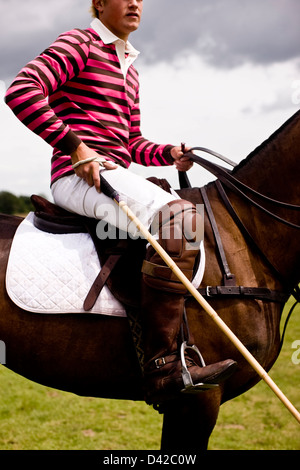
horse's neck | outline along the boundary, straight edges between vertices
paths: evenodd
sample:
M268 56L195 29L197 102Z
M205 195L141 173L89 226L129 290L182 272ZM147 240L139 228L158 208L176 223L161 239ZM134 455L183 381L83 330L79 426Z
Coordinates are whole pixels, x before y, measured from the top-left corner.
M296 205L300 205L299 183L300 179L299 164L300 142L300 112L298 112L245 160L234 172L234 176L255 190L274 199ZM290 282L299 282L300 242L299 230L290 228L276 221L252 206L251 211L245 212L245 203L235 198L236 203L244 214L244 220L260 247L280 273ZM267 209L278 214L282 218L287 219L296 224L300 223L300 212L287 209L281 209L271 204L262 203ZM253 234L253 227L256 232Z
M299 182L300 178L299 170L300 136L300 110L265 142L253 152L232 172L235 177L250 187L264 195L276 200L300 206ZM240 218L266 257L282 276L289 285L294 285L300 281L299 271L300 257L300 231L289 227L277 221L256 208L240 196L228 191L230 199ZM270 211L295 224L300 225L300 212L282 208L263 202L262 205ZM202 199L198 188L180 190L179 194L181 198L189 200L195 204L201 203ZM257 198L258 203L262 202Z
M291 204L300 204L299 184L300 168L299 164L300 144L300 110L266 141L249 155L237 168L233 173L237 178L254 189L263 194L278 200L287 202Z

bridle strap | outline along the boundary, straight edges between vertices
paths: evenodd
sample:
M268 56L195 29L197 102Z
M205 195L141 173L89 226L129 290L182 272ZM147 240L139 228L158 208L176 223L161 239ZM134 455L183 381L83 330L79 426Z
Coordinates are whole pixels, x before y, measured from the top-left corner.
M240 181L233 176L228 170L221 166L208 161L190 152L197 150L203 150L203 147L194 147L185 155L190 157L191 160L207 169L221 179L221 177L230 182L238 188L241 188L268 202L278 205L282 207L294 210L300 210L300 205L295 205L276 200L262 194L256 191L250 187ZM209 153L218 157L219 155L208 149Z
M256 191L238 180L225 168L212 162L210 162L192 153L192 151L197 150L205 151L219 158L219 154L207 149L200 147L194 147L187 153L185 155L190 157L190 159L212 173L228 187L259 209L284 224L296 229L300 229L300 225L294 224L269 211L245 194L242 189L249 192L259 198L265 201L284 208L292 210L300 210L300 206L287 203L270 198ZM187 177L184 180L186 181Z

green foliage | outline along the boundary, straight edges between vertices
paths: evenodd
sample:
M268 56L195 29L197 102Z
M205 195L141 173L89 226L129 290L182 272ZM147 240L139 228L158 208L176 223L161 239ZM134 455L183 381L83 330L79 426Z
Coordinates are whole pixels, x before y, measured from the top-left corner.
M0 213L11 215L18 214L26 214L34 209L29 196L21 196L17 197L17 196L9 192L5 191L0 191Z

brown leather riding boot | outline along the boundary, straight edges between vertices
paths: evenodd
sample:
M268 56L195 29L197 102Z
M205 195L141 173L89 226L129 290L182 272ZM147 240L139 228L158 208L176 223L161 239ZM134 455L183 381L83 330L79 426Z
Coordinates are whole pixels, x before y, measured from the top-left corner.
M196 346L188 347L182 339L181 331L183 323L184 309L184 296L187 290L167 266L153 248L149 246L143 266L142 297L142 307L144 342L144 371L145 401L149 404L161 404L170 399L176 398L180 392L193 393L215 387L232 374L236 366L235 361L227 360L206 366ZM158 224L159 242L188 278L192 280L195 259L199 251L200 240L197 240L197 232L199 233L202 221L193 204L183 200L176 200L163 207ZM196 353L196 362L194 353L190 354L192 348Z

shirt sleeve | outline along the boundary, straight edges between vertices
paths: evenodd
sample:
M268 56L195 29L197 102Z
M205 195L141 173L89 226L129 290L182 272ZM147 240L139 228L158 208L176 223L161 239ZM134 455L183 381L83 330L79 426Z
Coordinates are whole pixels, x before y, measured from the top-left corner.
M139 90L138 90L134 106L131 112L131 126L129 140L129 149L131 156L133 162L146 166L162 166L173 165L174 161L170 152L174 145L164 145L156 144L143 137L140 128L140 119Z
M61 35L54 43L35 59L27 64L20 72L6 92L5 101L20 121L36 134L42 138L53 147L55 147L64 153L68 155L74 151L82 141L77 136L54 112L48 102L48 96L73 77L78 71L83 69L87 60L89 49L88 44L79 39L77 31L71 31Z

